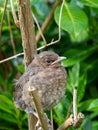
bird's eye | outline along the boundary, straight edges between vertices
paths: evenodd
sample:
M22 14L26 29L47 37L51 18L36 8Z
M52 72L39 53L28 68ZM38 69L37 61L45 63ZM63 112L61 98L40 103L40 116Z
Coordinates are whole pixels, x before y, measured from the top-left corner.
M51 63L51 60L49 59L46 60L47 63Z

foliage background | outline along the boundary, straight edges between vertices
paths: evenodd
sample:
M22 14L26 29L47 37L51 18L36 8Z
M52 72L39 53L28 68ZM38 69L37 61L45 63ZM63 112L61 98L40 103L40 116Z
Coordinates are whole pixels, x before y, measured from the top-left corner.
M61 38L60 42L47 48L42 50L52 50L62 56L66 56L67 60L63 61L62 64L67 69L68 75L68 79L66 94L63 100L57 105L53 109L54 126L55 130L60 124L62 124L65 119L67 111L69 106L72 101L72 92L74 87L77 87L78 93L78 111L85 113L85 119L80 129L78 130L98 130L98 66L98 25L98 0L93 0L66 0L63 8L61 24L62 32ZM15 78L17 80L24 71L23 60L23 56L21 56L16 59L11 60L4 63L0 64L0 130L28 130L27 121L27 114L15 108L13 101L13 95ZM8 20L8 12L10 16L10 22L15 45L16 49L16 53L19 53L23 51L21 42L21 38L20 31L15 25L11 11L10 2L9 0L7 6L7 10L5 13L2 30L2 34L0 38L0 60L1 60L14 55L15 54L13 49L11 40L10 36ZM52 7L53 3L49 4L43 0L31 0L31 6L33 11L37 18L40 25L41 26L48 15ZM44 33L45 39L46 37L47 42L51 42L51 39L58 39L58 28L59 16L60 6L55 10L54 17L50 22L47 28ZM4 9L4 0L0 0L0 20ZM38 48L44 44L42 40L39 40ZM38 30L35 23L35 30L37 35ZM17 5L15 1L15 8L17 13ZM73 128L68 129L73 130ZM49 112L46 113L49 115ZM57 1L52 1L55 2Z

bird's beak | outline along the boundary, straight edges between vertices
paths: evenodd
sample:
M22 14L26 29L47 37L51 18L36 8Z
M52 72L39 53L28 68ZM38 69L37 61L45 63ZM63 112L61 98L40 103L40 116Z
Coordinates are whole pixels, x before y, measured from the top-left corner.
M58 59L52 63L52 65L62 61L63 60L67 59L65 58L67 57L58 57Z

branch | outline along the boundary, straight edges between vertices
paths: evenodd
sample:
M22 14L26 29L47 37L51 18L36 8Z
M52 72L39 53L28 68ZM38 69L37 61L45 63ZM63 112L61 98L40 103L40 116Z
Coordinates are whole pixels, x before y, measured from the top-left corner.
M14 59L17 57L24 55L24 52L20 53L10 57L0 61L0 64L7 61ZM52 45L56 43L52 42L48 44L41 47L37 48L37 52L38 51Z
M16 58L25 54L24 53L23 51L22 53L20 53L10 57L0 61L0 64L5 62Z
M34 26L32 21L33 21L32 17L32 13L30 5L30 1L28 0L17 0L18 5L18 9L19 19L20 27L22 38L22 42L24 53L25 66L28 66L30 63L32 59L32 55L33 57L36 52L36 48L37 48L36 44L36 40L35 35Z
M34 28L33 22L32 13L30 5L30 0L17 0L18 5L18 9L19 21L20 27L22 38L22 44L24 52L24 58L25 64L25 68L27 68L27 67L30 63L32 60L32 55L33 57L35 53L36 55L36 47L37 49L36 40ZM31 113L30 112L28 118L29 130L35 129L34 128L36 124L36 120L34 123L33 121L34 117L33 119L34 115Z
M44 42L44 46L45 44L46 46L47 42L42 32L39 24L34 14L32 13L33 18L36 24L40 34Z
M41 28L41 32L44 32L47 27L52 19L54 14L54 12L57 6L61 4L62 2L62 0L57 0L59 1L56 1L51 10L48 16L44 22ZM38 44L38 40L39 41L41 37L40 33L39 31L36 37L36 40Z
M31 87L29 87L29 91L30 95L32 98L32 103L33 101L36 109L36 113L37 111L38 116L41 126L42 129L44 130L48 130L47 120L44 114L43 108L41 102L41 101L37 92L37 89L36 91L34 87L34 89Z
M17 17L14 7L14 0L10 0L11 5L12 13L14 20L15 23L18 28L20 27L19 24L19 19L18 21Z
M16 50L14 40L12 31L10 21L10 15L8 10L7 13L8 23L9 27L10 37L12 45L14 55L16 55ZM18 63L17 56L16 58L16 63Z
M73 115L71 115L59 128L56 130L68 130L66 129L70 127L71 126L72 126Z
M73 126L75 128L79 128L81 125L85 117L84 118L84 114L80 113L78 113L78 114L75 118L75 120L73 115L72 127Z
M77 116L77 90L78 89L74 88L73 93L73 107L74 119L75 120Z
M1 39L2 29L4 18L5 13L7 6L7 4L8 0L5 0L4 7L4 11L1 18L1 22L0 25L1 23L0 28L0 41Z
M58 43L61 37L60 24L61 26L61 19L62 11L64 3L64 0L63 1L60 11L59 25L59 36L57 40L56 41L52 41L48 44L46 44L43 46L37 49L37 51L38 51L52 45L57 43L57 41ZM24 55L24 53L21 53L13 56L0 61L0 63L2 63L15 58L19 56ZM43 35L39 26L40 25L37 25L39 29L39 31L41 34L42 35ZM34 15L33 16L35 19L36 24L38 24L37 20ZM42 36L44 40L44 42L46 42L45 38L43 37L45 36Z
M67 114L66 119L68 119L73 105L72 101L70 105L71 106L69 106Z
M81 113L79 113L74 121L74 115L70 115L70 117L56 130L66 130L71 126L75 128L79 128L82 123L84 119L84 115Z

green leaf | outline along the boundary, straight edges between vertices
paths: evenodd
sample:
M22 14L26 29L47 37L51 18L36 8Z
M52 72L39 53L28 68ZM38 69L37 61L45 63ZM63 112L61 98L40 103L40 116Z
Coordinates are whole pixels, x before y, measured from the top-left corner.
M86 116L85 120L84 118L83 126L83 130L92 130L91 121L90 117L88 116Z
M72 88L73 87L77 87L78 86L79 76L80 64L78 62L73 66L71 71L69 71L69 79L71 83Z
M63 109L63 107L61 103L60 103L56 105L53 109L54 114L53 115L54 119L59 125L64 121L64 117L62 113Z
M97 46L89 47L85 47L84 45L84 48L78 47L80 48L71 49L65 52L64 56L68 57L66 60L62 61L62 66L66 67L74 65L76 63L81 61L85 59L93 53L98 47Z
M57 104L57 105L53 107L53 117L56 123L57 122L58 125L62 124L64 121L65 120L65 116L64 115L66 115L66 112L67 112L68 106L69 106L70 102L69 102L69 99L68 99L65 97L63 98L63 100ZM66 103L66 106L65 103ZM67 103L66 102L67 102Z
M79 0L79 2L83 3L83 4L91 7L98 8L98 0Z
M98 120L92 122L92 126L94 130L98 130ZM98 113L97 112L97 114L98 114Z
M2 95L5 93L1 94L0 92L0 101L2 101L11 106L13 106L13 101L6 96L8 95Z
M49 12L50 10L47 4L42 0L33 0L31 3L31 5L33 5L38 13L38 14L42 16L46 16Z
M84 96L86 87L87 79L87 74L85 73L79 78L79 82L77 92L77 96L78 102L80 102Z
M97 110L98 112L98 99L94 99L90 104L87 110L91 110L96 111Z
M3 111L13 115L15 114L13 110L12 111L13 108L11 106L0 101L0 109L3 110Z
M17 65L18 70L22 73L24 73L25 69L26 68L22 65Z
M1 112L0 113L0 118L6 121L17 124L17 121L14 116L11 115L7 113Z
M79 41L84 40L87 36L88 24L88 19L84 11L76 5L72 3L67 3L65 2L62 12L61 27L63 29L69 33L74 41ZM59 23L59 18L60 14L59 16L60 12L60 7L58 7L55 12L55 20L58 25ZM81 40L80 39L81 36Z
M86 110L89 111L98 111L98 99L91 99L86 101L85 101L79 104L79 107L80 111Z

